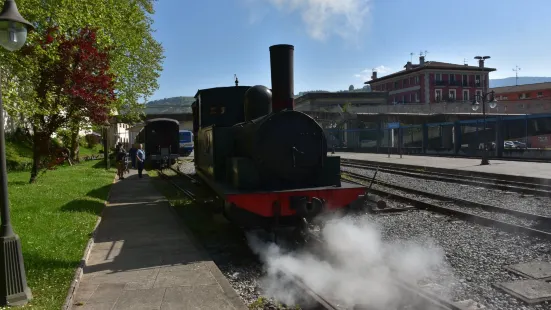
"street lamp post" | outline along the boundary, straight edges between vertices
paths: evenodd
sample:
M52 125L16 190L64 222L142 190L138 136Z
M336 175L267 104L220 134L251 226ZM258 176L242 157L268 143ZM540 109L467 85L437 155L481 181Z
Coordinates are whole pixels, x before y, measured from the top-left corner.
M474 99L472 105L472 110L477 111L480 107L481 104L482 106L483 119L484 133L486 130L486 103L489 102L489 107L492 109L497 106L497 100L495 99L495 95L494 91L492 91L487 93L483 91L481 95L475 93ZM489 157L487 144L488 143L484 142L484 148L482 157L481 161L481 165L489 165ZM482 103L478 103L480 99Z
M4 119L4 113L2 100L0 91L0 184L2 198L0 198L1 208L1 223L0 268L0 306L12 306L23 305L32 299L32 294L30 289L27 284L20 239L15 233L12 227L10 219L5 148ZM18 11L16 4L14 0L6 0L0 15L0 45L9 51L16 51L23 47L27 38L27 32L33 30L32 24L24 19Z
M106 170L109 170L110 168L110 163L108 145L108 131L110 127L110 124L108 120L106 120L103 125L104 135L103 143L104 145L104 160L106 168Z

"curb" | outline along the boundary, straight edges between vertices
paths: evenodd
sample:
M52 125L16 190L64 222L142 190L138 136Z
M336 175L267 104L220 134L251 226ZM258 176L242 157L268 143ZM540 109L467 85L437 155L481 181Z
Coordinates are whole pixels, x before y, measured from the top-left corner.
M109 201L111 194L112 187L111 187L104 203L104 208L98 218L95 225L90 238L85 249L79 265L76 271L67 294L65 301L61 309L64 310L68 310L72 309L75 294L79 287L80 283L83 273L83 268L85 267L95 241L95 238L105 210ZM112 185L116 183L116 176L112 183Z

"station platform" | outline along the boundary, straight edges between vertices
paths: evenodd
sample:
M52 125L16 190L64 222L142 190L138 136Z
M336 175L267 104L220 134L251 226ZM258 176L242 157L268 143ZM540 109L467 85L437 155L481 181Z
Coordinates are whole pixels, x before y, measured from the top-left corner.
M103 309L117 310L126 309L200 309L243 310L247 308L225 278L200 245L195 242L191 234L172 210L166 198L156 190L150 179L144 171L144 177L139 180L136 170L131 170L124 180L115 182L112 187L109 200L103 212L92 249L84 267L82 278L74 296L71 309L76 310Z
M463 158L436 157L426 156L403 155L391 154L389 159L388 154L359 153L345 152L337 152L333 155L328 153L329 156L339 156L343 159L360 160L383 166L407 166L411 168L421 167L428 171L443 172L450 172L465 175L475 175L491 177L498 179L515 180L529 182L541 182L551 184L551 163L529 162L498 160L490 159L490 165L480 166L481 159Z

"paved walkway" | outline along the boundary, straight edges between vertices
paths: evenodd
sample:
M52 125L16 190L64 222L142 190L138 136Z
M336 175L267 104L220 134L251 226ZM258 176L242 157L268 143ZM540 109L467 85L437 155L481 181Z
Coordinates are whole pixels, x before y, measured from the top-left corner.
M339 152L334 155L344 158L396 164L415 165L415 166L462 170L485 173L493 173L507 175L551 179L551 163L546 163L494 160L490 158L490 165L480 166L480 159L420 156L404 155L400 159L400 155L392 154L389 159L387 154L358 153L346 152Z
M113 185L109 203L104 211L102 220L78 290L73 303L72 310L104 309L115 310L124 309L143 310L164 309L221 309L247 309L227 280L204 251L195 245L163 196L157 191L147 175L142 179L138 179L136 170L132 170L126 179Z

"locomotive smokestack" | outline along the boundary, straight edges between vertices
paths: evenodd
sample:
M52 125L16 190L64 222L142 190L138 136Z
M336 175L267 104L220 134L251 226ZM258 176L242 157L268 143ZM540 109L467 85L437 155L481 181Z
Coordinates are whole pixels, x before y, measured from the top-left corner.
M294 60L293 56L294 52L294 46L281 44L283 45L274 45L270 47L271 80L272 80L272 112L278 112L285 109L294 110Z

